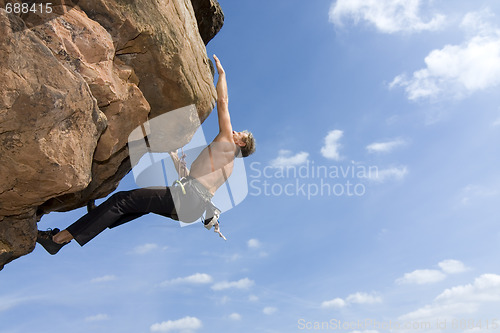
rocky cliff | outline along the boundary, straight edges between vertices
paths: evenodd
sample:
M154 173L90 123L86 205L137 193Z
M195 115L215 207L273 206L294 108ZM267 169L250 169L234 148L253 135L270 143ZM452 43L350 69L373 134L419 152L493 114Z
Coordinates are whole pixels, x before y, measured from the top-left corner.
M42 215L52 211L65 211L84 206L90 200L106 196L116 188L119 182L131 169L127 144L128 134L146 120L187 105L195 104L202 122L208 116L215 104L215 89L213 83L213 67L207 55L205 46L222 27L223 15L217 0L109 0L51 1L51 12L16 12L6 6L7 0L0 0L0 259L0 266L32 251L35 245L37 224Z

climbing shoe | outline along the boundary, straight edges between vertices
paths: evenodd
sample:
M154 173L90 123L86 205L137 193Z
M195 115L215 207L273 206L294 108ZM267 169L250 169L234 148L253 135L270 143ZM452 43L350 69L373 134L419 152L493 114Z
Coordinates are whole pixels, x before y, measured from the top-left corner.
M50 229L46 231L42 231L38 230L37 237L37 242L42 245L47 252L52 255L54 255L65 245L69 243L66 243L60 244L53 241L53 236L57 234L60 230L56 228L57 229Z
M212 226L214 227L214 232L218 233L220 237L226 240L226 237L221 233L220 229L219 220L220 212L217 208L214 212L214 216L205 220L204 221L204 225L207 230L209 230L213 227Z

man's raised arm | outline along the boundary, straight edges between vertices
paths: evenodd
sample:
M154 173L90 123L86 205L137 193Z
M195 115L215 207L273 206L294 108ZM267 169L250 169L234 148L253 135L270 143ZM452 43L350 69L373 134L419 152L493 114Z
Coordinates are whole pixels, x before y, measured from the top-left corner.
M219 76L216 88L217 94L217 108L219 127L219 135L223 137L228 137L232 138L232 127L228 107L228 93L226 77L225 72L217 56L213 55L217 69L217 71Z

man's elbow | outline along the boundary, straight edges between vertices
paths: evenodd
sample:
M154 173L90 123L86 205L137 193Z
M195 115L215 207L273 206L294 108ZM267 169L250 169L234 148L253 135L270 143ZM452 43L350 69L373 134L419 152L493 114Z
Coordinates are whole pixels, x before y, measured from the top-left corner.
M217 99L217 103L219 107L223 107L221 106L227 107L228 105L228 97L227 95L225 96L219 96Z

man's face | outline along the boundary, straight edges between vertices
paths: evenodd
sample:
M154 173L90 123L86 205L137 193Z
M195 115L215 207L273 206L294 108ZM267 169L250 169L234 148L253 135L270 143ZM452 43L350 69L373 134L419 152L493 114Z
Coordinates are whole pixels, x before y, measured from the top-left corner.
M248 136L248 134L243 132L239 132L233 131L233 141L237 144L244 147L245 143L243 140Z

